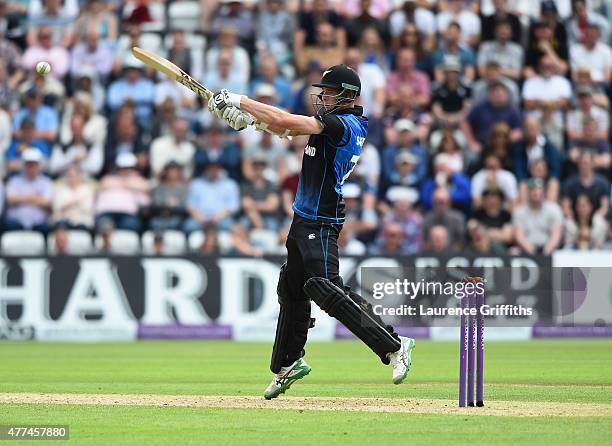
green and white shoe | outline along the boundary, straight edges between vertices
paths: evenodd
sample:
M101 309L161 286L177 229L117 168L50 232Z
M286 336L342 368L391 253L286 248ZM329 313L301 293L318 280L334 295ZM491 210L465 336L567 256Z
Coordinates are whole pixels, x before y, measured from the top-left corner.
M301 358L285 368L284 366L275 377L265 391L264 395L265 399L269 400L275 398L286 391L296 381L302 378L310 373L311 367Z
M394 384L401 384L404 380L410 370L412 362L411 359L411 353L415 346L415 340L412 338L400 337L401 343L401 347L397 352L389 353L387 356L393 369L393 376L392 380Z

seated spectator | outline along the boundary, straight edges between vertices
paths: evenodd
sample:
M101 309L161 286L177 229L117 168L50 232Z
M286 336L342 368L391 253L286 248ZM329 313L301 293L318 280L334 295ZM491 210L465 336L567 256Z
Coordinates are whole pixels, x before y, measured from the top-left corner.
M372 29L381 37L386 35L386 25L385 21L393 8L391 2L384 0L349 0L342 3L339 10L342 15L350 18L345 22L345 26L347 33L347 39L348 45L355 45L368 29Z
M566 24L570 42L575 44L583 41L589 32L591 26L595 26L598 30L599 34L598 38L605 42L610 40L610 19L603 16L597 13L593 4L599 2L591 2L587 0L573 0L573 5L574 9L572 17L571 16ZM610 13L610 3L607 4L608 14L608 18Z
M439 126L449 126L456 127L464 120L470 105L470 98L471 92L470 87L466 85L461 81L460 76L461 67L458 61L451 58L445 61L443 66L444 76L443 81L434 87L432 101L432 112Z
M248 228L244 225L240 223L235 223L229 228L231 235L231 246L227 255L233 255L255 257L262 257L265 252L264 248L260 246L257 246L250 240Z
M468 8L466 8L463 1L459 0L451 0L446 3L446 8L437 14L436 19L438 32L442 33L450 27L452 23L456 23L460 26L461 32L461 43L467 46L476 47L480 41L481 27L480 18Z
M402 227L396 223L390 223L384 227L381 238L377 243L370 246L369 251L369 255L384 256L402 256L407 254L403 252L403 238Z
M577 140L581 140L588 137L583 125L585 121L591 119L595 121L596 126L589 131L595 133L591 136L597 139L606 139L608 135L610 127L609 110L600 106L594 104L593 97L593 89L588 86L580 86L576 90L578 106L567 113L567 134L570 145Z
M439 137L434 138L433 133L430 142L430 147L434 148L433 153L443 153L447 155L450 168L453 173L460 173L464 171L465 162L463 150L456 136L457 131L453 131L453 129L449 127L445 127L440 132ZM437 144L434 144L434 140L438 140Z
M561 176L561 155L558 149L542 134L539 122L536 118L528 116L524 121L524 138L518 142L514 150L513 156L514 160L513 165L516 178L519 182L527 179L532 165L536 160L544 159L548 168L551 177L559 181Z
M113 42L117 40L118 32L118 21L117 16L112 13L106 2L99 0L87 0L83 6L76 21L75 28L75 41L82 41L89 30L93 29L97 32L102 40L109 42Z
M132 57L126 60L124 64L122 76L110 84L107 94L107 103L112 112L116 112L128 100L134 104L135 111L139 124L145 128L149 128L153 109L154 95L154 83L142 75L143 64Z
M595 106L605 109L609 107L610 102L606 90L606 86L593 83L589 67L579 67L576 71L576 76L574 82L574 93L579 92L577 90L589 88L592 92L592 99ZM576 94L574 94L574 100L576 100Z
M368 26L361 30L361 37L356 43L366 63L377 65L379 67L386 73L390 72L391 66L391 60L385 48L382 31L372 26Z
M449 231L444 225L433 225L429 231L427 237L425 244L425 253L430 255L441 256L452 254L453 248L449 241Z
M276 230L279 225L279 204L280 204L278 188L264 177L264 172L267 165L266 159L262 157L257 157L252 159L252 177L243 184L241 190L241 206L245 217L243 222L247 228Z
M520 112L516 105L512 104L509 99L509 95L508 91L503 83L498 81L490 84L488 90L488 95L487 99L474 105L462 125L462 129L466 136L470 148L474 153L481 153L483 146L488 140L491 129L495 123L504 122L510 127L510 140L513 142L520 140L522 134L521 129L522 122Z
M382 151L382 162L383 176L386 183L391 184L402 184L408 186L414 186L418 187L425 177L428 169L428 160L426 152L419 142L414 133L416 128L413 122L407 119L400 119L395 122L394 129L396 133L396 143L388 146ZM400 183L400 174L397 168L404 162L412 163L414 167L407 176L401 174L402 180ZM399 159L398 154L408 153L413 156Z
M531 179L528 184L528 197L526 202L519 205L513 211L513 223L515 230L515 240L521 251L529 255L534 255L538 254L549 255L560 246L562 235L563 215L560 207L557 203L546 201L544 193L543 182L538 179Z
M7 171L8 175L22 170L22 157L24 152L30 148L36 148L42 156L41 163L41 167L44 171L47 166L49 158L49 145L43 139L36 139L37 134L34 122L29 118L25 118L21 123L20 128L14 132L15 137L11 142L5 154Z
M227 177L218 160L211 161L204 168L203 175L193 180L189 183L187 203L187 210L190 216L185 222L183 230L188 233L203 229L207 225L214 225L222 230L229 230L234 223L233 216L240 208L240 192L237 183L232 179Z
M339 255L344 256L361 256L365 255L367 250L365 244L356 238L354 232L352 222L345 222L337 240Z
M612 81L612 50L609 45L599 40L600 34L598 25L594 23L588 23L583 33L583 38L581 42L573 45L570 49L570 59L572 70L572 77L576 77L576 68L583 66L589 67L593 81L599 84L605 84Z
M344 46L341 46L339 41L335 40L335 31L332 25L326 22L322 22L317 25L316 32L316 42L310 45L306 44L302 49L295 48L294 53L294 58L297 69L300 74L305 72L307 65L310 61L317 61L322 67L329 67L341 63L343 59Z
M36 87L32 87L26 92L24 100L24 106L17 111L13 118L13 129L19 129L23 120L27 118L33 119L34 127L34 132L33 139L43 141L47 144L47 148L43 153L50 154L50 146L55 140L58 134L59 120L57 112L52 108L43 104L43 97L40 91ZM20 136L17 132L15 137L19 138Z
M22 97L32 88L37 88L43 98L43 103L57 110L61 105L65 99L66 95L66 90L64 82L47 75L41 75L33 71L30 76L21 83L18 88L18 94Z
M379 188L379 184L381 175L381 162L379 149L372 144L367 139L362 148L359 162L355 167L350 177L353 181L358 182L363 185L364 189L365 199L369 201L368 195L372 195L371 200L375 202L377 193Z
M167 53L167 59L183 69L186 72L191 74L191 76L197 79L202 75L201 67L197 67L195 61L192 50L189 48L185 31L181 29L176 29L171 32L171 43Z
M6 211L4 225L4 231L21 230L32 230L41 232L46 235L49 230L49 218L53 193L53 185L50 179L41 173L41 163L44 157L36 148L29 148L22 153L23 167L21 173L10 178L6 186Z
M253 46L254 21L252 8L246 7L244 0L232 0L225 2L225 7L216 9L211 19L210 30L212 36L216 36L222 34L225 29L230 28L236 30L238 36L243 46L250 48Z
M378 223L378 216L374 208L367 206L366 200L361 188L357 183L345 183L343 186L343 196L345 207L345 221L350 221L357 238L364 243L368 243L374 238Z
M28 10L28 25L27 42L29 47L35 44L37 34L45 27L49 30L54 45L61 46L68 49L72 45L74 37L73 25L79 11L77 1L71 1L65 2L58 0L32 0L29 5ZM51 59L39 59L42 60L53 60Z
M501 75L516 81L520 80L522 74L523 58L523 48L518 44L511 41L512 35L512 27L510 22L501 21L496 23L495 32L495 40L487 41L480 46L477 57L478 71L481 77L483 77L486 69L486 65L489 61L494 60L500 65Z
M598 123L593 117L586 117L583 124L583 133L582 138L572 141L568 154L568 159L571 164L568 169L574 174L581 153L588 150L592 152L594 164L596 171L603 176L608 176L611 161L610 148L606 138L602 136L598 129Z
M313 0L310 9L298 12L297 21L297 29L294 36L294 47L293 45L294 58L298 59L298 55L302 53L305 47L316 45L318 37L318 25L322 23L328 23L332 28L332 35L331 40L337 44L342 52L347 44L347 40L346 31L344 27L344 19L331 8L327 0ZM335 64L320 64L328 67Z
M112 70L113 64L113 54L111 50L105 42L101 42L99 33L96 28L91 28L87 32L85 41L77 44L72 50L70 65L70 73L74 80L80 76L84 67L88 67L94 70L96 77L94 80L105 84Z
M413 209L414 204L418 201L418 191L414 189L400 186L391 188L387 191L386 198L392 205L390 211L385 214L381 222L381 231L384 232L387 225L392 224L397 224L401 226L402 230L402 252L409 255L418 253L422 247L422 226L423 220L421 215ZM379 240L384 239L381 234Z
M16 91L17 87L24 77L24 71L22 67L22 50L13 42L6 37L11 35L8 29L9 25L9 21L0 15L0 22L4 24L0 29L0 78L3 82L0 82L0 99L5 99L1 101L7 104L11 103L13 98L11 93ZM0 10L4 9L7 5L0 3Z
M425 240L430 240L430 230L436 226L442 226L447 229L448 237L448 244L457 250L461 249L464 243L465 237L465 216L460 212L452 209L451 204L451 196L448 190L443 186L436 188L433 194L433 209L426 214L423 223L423 232Z
M510 171L503 169L501 161L498 157L492 154L488 154L484 160L484 167L472 177L471 187L472 201L474 208L481 208L482 200L482 195L485 189L495 187L500 188L507 200L506 207L511 210L517 202L518 196L518 187L517 180L514 174Z
M435 15L428 9L423 7L416 2L411 0L403 1L402 6L391 13L389 17L389 31L394 41L401 40L402 34L406 32L407 26L411 26L411 32L414 31L415 36L419 34L425 48L432 49L435 45L437 27L436 29Z
M534 23L532 31L533 37L528 40L529 45L525 53L525 62L523 72L523 76L528 79L536 75L536 71L541 65L541 59L546 56L549 60L547 63L551 64L554 73L558 75L565 75L568 70L568 65L569 57L566 39L557 39L555 35L555 26L545 21L538 21ZM559 29L565 29L562 25Z
M493 186L485 189L482 194L482 205L472 213L473 220L479 223L486 231L491 240L505 246L509 246L512 242L514 238L513 229L511 223L512 219L511 213L506 209L504 192L499 188Z
M515 13L515 11L510 11L505 0L492 0L494 11L491 15L481 15L482 33L482 41L489 41L494 40L497 24L502 23L507 23L510 25L512 32L511 40L518 44L522 44L522 25L520 19Z
M303 78L303 82L299 82L297 88L294 88L294 91L291 108L292 112L295 113L309 116L313 115L317 112L312 109L311 94L318 90L311 85L320 81L323 73L323 69L318 61L311 61L307 64Z
M488 91L490 85L495 82L501 82L507 89L511 103L515 104L519 104L520 100L520 95L517 83L508 77L502 75L502 70L498 61L494 59L490 59L485 65L482 71L481 78L471 84L471 90L472 94L471 98L474 103L477 103L487 99Z
M219 230L213 225L207 225L204 230L204 240L201 246L198 251L200 255L212 255L219 256L221 253L221 248L219 242Z
M59 226L53 231L54 240L55 256L63 256L70 255L68 230L60 226Z
M564 229L565 249L601 249L605 243L609 228L609 224L603 216L594 212L594 208L589 196L585 194L581 194L576 199L573 210L573 218L566 218L564 224Z
M243 47L238 44L238 39L239 29L231 27L224 27L220 29L216 44L206 52L206 65L207 73L216 72L218 78L220 76L217 70L221 70L220 63L220 58L222 53L230 53L232 58L231 63L236 81L246 85L250 77L250 61L248 53Z
M248 94L248 79L245 79L243 74L233 64L232 52L226 49L219 52L217 60L217 68L212 70L207 70L205 81L206 86L213 91L218 91L224 88L237 94Z
M430 52L436 49L436 39L434 34L431 39L422 34L413 23L407 23L399 37L398 48L408 48L414 51L416 60L415 67L419 70L425 73L431 78L433 78L433 63ZM394 60L393 66L395 66L395 62Z
M118 229L139 232L143 229L140 215L141 209L150 204L150 186L147 180L140 175L137 169L137 159L133 153L123 152L118 155L115 162L116 171L103 177L100 183L95 206L96 224L98 231L107 232L102 229Z
M544 185L545 198L549 201L558 202L560 193L560 180L550 175L550 170L546 161L543 157L531 163L529 170L529 176L525 179L521 180L519 184L519 202L525 202L527 199L527 194L528 190L527 185L531 179L538 179L542 181Z
M53 30L49 27L44 26L39 29L36 33L35 43L32 43L23 54L22 63L23 68L29 72L33 72L38 62L43 61L50 61L52 64L52 70L48 75L61 81L69 71L70 63L70 55L66 48L53 42ZM33 32L31 28L30 32Z
M464 46L460 43L461 27L458 23L452 22L442 34L443 38L443 42L439 45L439 49L433 53L432 60L434 67L434 79L441 82L443 78L443 73L442 66L447 57L458 59L462 68L461 74L464 82L469 84L476 78L476 71L475 67L476 61L473 51L468 47Z
M484 159L490 154L497 156L502 163L503 169L513 171L514 167L513 151L514 145L510 138L510 127L504 122L498 122L493 125L490 131L489 136L482 155L477 160L471 152L471 161L468 172L472 174L481 169L484 163Z
M416 69L415 65L416 59L414 51L409 48L402 48L398 50L396 61L396 69L388 75L386 82L388 100L392 103L397 102L401 100L399 94L401 87L409 87L412 93L410 101L413 106L421 108L427 108L431 99L431 87L429 79L426 74Z
M433 165L433 175L424 181L421 190L421 200L424 210L430 210L435 207L435 195L439 188L443 188L450 198L452 207L465 213L469 212L471 206L470 179L462 173L454 171L452 167L452 161L449 155L444 153L440 153L435 158Z
M152 173L157 176L171 160L176 163L183 169L185 177L191 177L193 170L195 147L188 138L189 123L185 118L177 117L172 124L171 134L166 136L159 137L152 141L150 149L150 162Z
M105 150L105 158L107 162L106 170L112 169L112 162L122 153L131 153L137 157L138 167L143 172L148 169L148 153L144 144L143 139L142 131L138 123L134 109L131 104L125 104L118 110L111 129Z
M293 40L293 35L295 27L295 15L286 9L283 0L266 0L265 5L260 11L257 19L256 28L256 35L257 37L256 46L259 51L263 50L275 56L278 63L283 63L291 59L291 44Z
M384 109L386 97L386 79L383 71L376 63L363 62L363 58L359 49L355 48L349 48L346 52L344 63L355 70L358 74L361 80L360 104L363 106L363 115L367 116L371 119L379 119L382 115Z
M183 166L171 160L165 165L163 170L159 174L159 184L153 189L152 194L150 212L150 227L154 230L160 231L169 230L181 230L186 214L187 187L183 172Z
M73 165L78 165L81 172L86 175L91 177L95 177L100 174L104 161L104 148L99 144L92 144L86 139L85 134L86 117L80 114L72 114L71 121L71 128L72 140L66 144L56 144L52 151L49 163L49 171L51 175L56 176L63 175Z
M82 173L77 165L71 165L65 171L63 175L56 184L54 190L52 208L52 220L56 228L69 229L79 229L91 231L94 225L94 189L93 184L83 181Z
M240 147L228 137L226 130L218 123L214 123L205 134L205 139L200 145L194 155L195 171L200 172L209 164L214 162L220 164L224 170L228 173L229 177L237 181L241 180L241 158Z
M564 214L569 218L573 218L573 211L577 199L579 195L586 194L590 199L595 211L603 217L607 216L610 206L609 191L610 189L608 180L595 172L594 154L589 151L583 151L578 160L578 173L564 180L562 187L562 202Z
M133 47L139 47L154 52L160 49L157 43L147 43L146 40L142 39L142 24L134 21L127 21L125 24L125 30L124 32L127 36L127 40L119 39L114 50L113 72L113 76L116 77L120 76L123 68L128 60L128 64L134 64L138 61L133 56L131 51Z
M291 105L291 96L292 94L290 82L283 76L279 72L277 63L273 54L263 55L260 62L258 75L251 81L250 88L251 95L255 93L260 85L265 84L271 85L275 88L276 94L276 100L274 105L284 109L289 109Z
M73 96L72 100L66 102L62 118L60 134L60 142L67 145L73 138L71 131L71 118L73 114L78 114L84 117L85 123L83 131L86 141L90 144L105 145L108 131L108 121L106 117L98 113L92 96L88 93L80 91Z
M467 226L470 243L467 248L467 252L473 255L493 255L498 256L506 254L506 248L492 239L489 232L485 226L475 220L469 220Z

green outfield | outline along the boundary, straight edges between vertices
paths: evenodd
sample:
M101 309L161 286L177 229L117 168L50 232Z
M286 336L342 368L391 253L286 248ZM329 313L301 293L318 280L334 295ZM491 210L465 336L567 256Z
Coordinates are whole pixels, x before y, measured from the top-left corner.
M72 438L65 444L147 444L202 444L213 445L254 444L323 445L346 444L465 444L469 443L508 444L612 444L612 340L544 340L525 342L491 342L486 345L485 386L487 407L483 409L456 410L458 367L458 344L417 341L412 372L401 387L390 384L390 368L384 367L358 342L312 343L308 348L307 359L314 371L277 400L266 402L259 398L271 378L268 368L270 345L257 343L169 341L126 343L0 343L0 413L0 424L68 424ZM52 393L60 404L52 404L43 397ZM219 407L215 407L215 396L219 394ZM209 396L200 403L197 396ZM107 394L119 394L106 399Z

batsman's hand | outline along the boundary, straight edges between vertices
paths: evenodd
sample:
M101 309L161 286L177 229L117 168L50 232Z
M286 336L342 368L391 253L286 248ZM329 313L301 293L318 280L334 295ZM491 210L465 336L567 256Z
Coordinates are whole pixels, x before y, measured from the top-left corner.
M229 124L229 126L238 131L245 129L249 125L253 123L253 117L249 114L240 110L233 106L226 106L223 111L222 119Z
M230 93L227 89L222 89L211 97L208 102L208 108L210 112L216 115L219 119L223 119L223 112L226 107L231 106L237 109L240 109L240 101L241 95Z

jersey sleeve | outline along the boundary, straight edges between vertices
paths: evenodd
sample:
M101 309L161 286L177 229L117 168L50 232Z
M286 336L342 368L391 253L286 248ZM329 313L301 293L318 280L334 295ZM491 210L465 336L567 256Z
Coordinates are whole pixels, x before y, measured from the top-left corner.
M316 115L315 118L319 120L323 125L323 129L321 134L329 138L334 145L339 145L348 129L341 120L338 116L331 114L325 115Z

